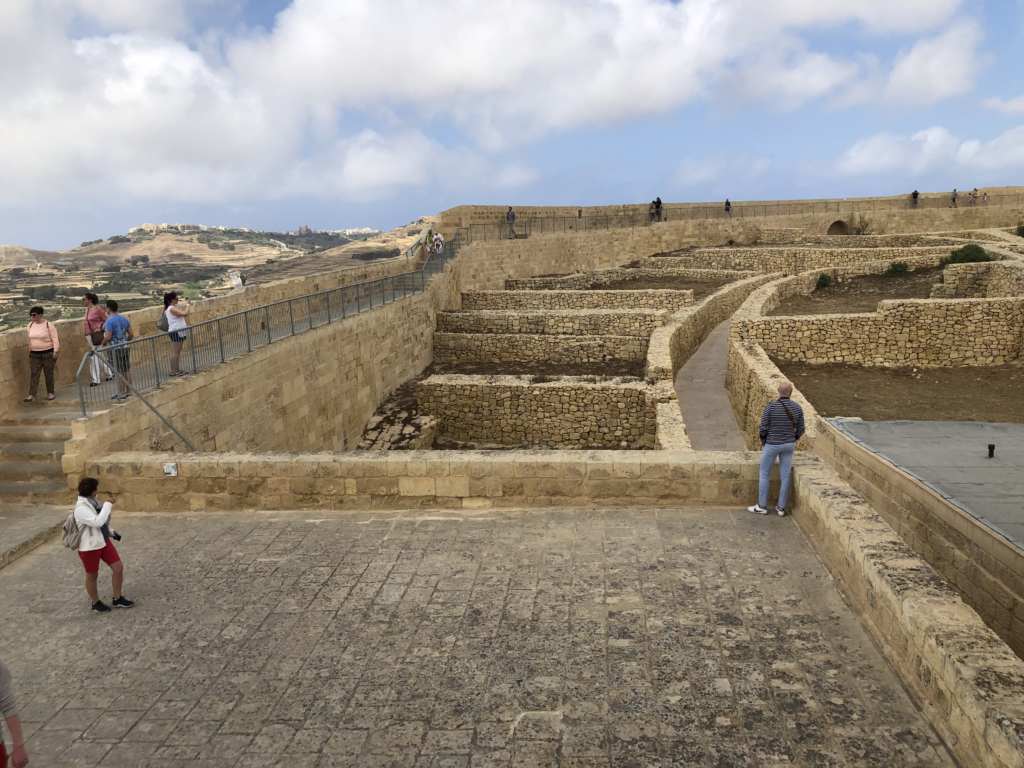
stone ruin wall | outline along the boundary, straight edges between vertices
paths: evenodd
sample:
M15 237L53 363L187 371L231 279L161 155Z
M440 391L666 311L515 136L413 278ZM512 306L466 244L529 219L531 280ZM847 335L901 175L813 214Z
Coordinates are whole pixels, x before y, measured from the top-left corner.
M552 290L514 291L497 290L484 292L470 292L463 295L462 308L467 310L567 310L608 309L645 309L674 311L693 304L693 292L686 290L624 290L595 291L585 290L574 291Z
M535 377L438 375L417 383L417 395L421 409L440 421L439 436L466 443L515 446L542 446L550 448L655 448L657 428L656 412L644 382L615 379L593 382L577 377L562 377L550 382L537 382Z
M563 276L506 280L505 289L512 291L548 290L584 290L622 280L653 277L658 278L669 276L687 277L697 279L715 279L726 278L733 280L754 275L753 272L746 273L733 270L706 270L668 264L669 257L658 258L657 267L652 267L651 259L645 259L626 267L597 271L584 272Z
M543 312L495 310L491 311L467 311L438 314L437 332L443 333L540 334L646 336L664 324L669 312L665 310L552 310Z
M997 261L989 262L949 265L945 268L943 274L943 283L933 287L931 298L936 299L981 298L1015 297L1024 295L1024 262Z
M940 257L948 256L949 250L935 247L829 249L823 248L790 247L786 248L712 248L698 249L681 257L686 263L695 268L730 270L745 270L761 273L781 272L791 275L814 269L822 269L851 266L869 262L910 262L923 257L934 257L936 265ZM657 268L662 259L650 259L651 268Z
M434 339L434 362L443 365L456 365L462 363L526 363L549 362L555 364L578 364L617 361L643 361L647 356L648 339L643 337L602 335L598 336L538 334L458 334L436 333Z

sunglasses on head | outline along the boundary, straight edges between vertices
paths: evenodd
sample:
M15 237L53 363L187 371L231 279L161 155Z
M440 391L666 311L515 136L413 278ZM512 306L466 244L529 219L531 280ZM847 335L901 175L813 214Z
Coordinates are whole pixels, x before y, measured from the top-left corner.
M30 313L30 316L33 317L38 317L43 316L39 313Z

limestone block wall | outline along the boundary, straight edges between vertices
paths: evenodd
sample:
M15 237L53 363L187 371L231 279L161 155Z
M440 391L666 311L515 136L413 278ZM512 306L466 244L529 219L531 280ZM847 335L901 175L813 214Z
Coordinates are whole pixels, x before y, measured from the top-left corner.
M647 337L606 335L596 336L511 333L505 334L471 333L438 333L434 335L434 362L443 365L453 365L463 363L528 363L547 362L563 364L602 362L619 360L640 361L646 358L648 347Z
M669 313L665 310L569 310L523 311L498 310L494 311L471 311L440 313L437 317L438 333L489 334L542 334L589 335L649 336L655 328L662 326Z
M631 266L620 268L579 273L560 277L547 277L506 280L506 290L583 290L602 286L616 281L649 277L662 278L669 276L699 279L739 279L755 274L751 272L739 272L732 270L707 270L690 268L682 261L672 263L672 257L663 257L656 260L657 267L649 266L653 263L650 259L638 262L639 266Z
M813 233L797 228L763 229L757 243L763 245L789 245L798 243L806 245L818 245L836 248L862 248L936 246L956 246L962 243L957 239L926 234L854 235L839 236Z
M340 270L310 277L302 277L254 286L219 297L194 301L189 323L195 324L270 303L408 271L413 266L402 258L371 266ZM0 416L15 406L27 394L29 378L27 331L23 328L0 333ZM82 319L55 322L60 341L60 354L56 370L56 385L60 387L74 383L78 367L88 348L85 340ZM156 322L161 312L160 306L125 313L138 337L157 334Z
M146 393L147 399L202 451L247 450L276 450L353 449L358 442L365 424L387 394L430 364L433 317L430 294L419 294L253 351ZM73 423L73 438L66 443L63 466L73 484L83 471L85 457L116 451L161 451L185 449L176 436L136 397L125 403Z
M687 290L588 291L541 290L531 291L498 291L464 292L462 299L462 308L466 310L537 310L544 309L555 310L578 309L635 309L639 308L674 311L693 304L693 291Z
M798 453L793 462L793 518L799 526L932 724L963 766L974 768L1007 768L1024 764L1024 664L928 564L921 559L857 493L816 457Z
M649 380L673 382L678 371L717 325L732 316L736 310L756 288L779 275L764 275L752 277L724 286L692 307L683 309L672 315L667 323L652 334L649 348L646 375Z
M1019 656L1024 658L1024 575L1021 571L1024 555L1002 536L941 496L916 478L897 468L819 417L815 452L860 494L864 497L911 549L929 563L1009 646Z
M930 296L934 299L1011 297L1024 295L1024 263L1011 261L997 261L978 263L949 265L943 271L943 283L934 286Z
M863 262L882 261L889 263L899 261L908 262L922 256L940 257L949 253L948 249L929 247L900 247L846 248L838 244L831 248L822 247L814 248L804 247L714 248L698 249L679 258L696 268L748 270L761 273L774 272L794 274L813 269L849 266ZM663 259L650 259L651 268L658 268Z
M435 417L441 422L439 435L456 441L508 445L536 445L554 448L654 448L657 428L656 409L650 400L644 382L615 379L594 382L578 377L562 377L547 383L534 383L532 377L443 375L430 377L416 385L420 410Z
M1024 329L1024 298L981 300L901 300L880 302L878 313L795 317L775 317L733 322L732 333L739 341L754 341L774 357L813 363L840 362L890 366L920 365L928 366L999 365L1019 360Z

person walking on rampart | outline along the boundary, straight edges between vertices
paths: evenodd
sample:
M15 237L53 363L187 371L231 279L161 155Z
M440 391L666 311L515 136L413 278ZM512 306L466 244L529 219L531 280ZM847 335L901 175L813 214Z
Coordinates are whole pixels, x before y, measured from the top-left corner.
M656 221L661 223L662 219L662 202L659 196L654 201Z
M762 445L759 480L759 503L747 508L750 512L763 515L768 514L768 498L770 473L777 457L779 461L781 485L776 511L779 516L785 516L791 476L791 466L796 442L805 432L804 416L801 407L790 399L793 387L789 381L782 381L778 387L779 398L768 403L764 408L759 427L759 433Z
M516 239L515 227L516 215L512 207L510 205L506 215L506 219L509 229L509 239Z
M44 307L35 306L30 309L30 321L28 325L28 338L30 350L29 360L30 366L30 380L29 393L24 402L35 402L41 372L45 375L48 400L55 400L54 372L59 350L59 340L57 330L51 322L43 319Z
M918 205L919 197L919 192L915 189L911 195L912 203L912 207L916 209Z
M731 218L731 201L727 198L725 202L724 210L728 217Z
M134 332L129 321L118 312L119 306L117 302L111 299L106 302L109 317L104 324L105 331L103 346L109 348L112 367L120 375L118 379L118 393L110 399L114 400L124 400L131 394L128 386L131 382L131 374L130 349L127 343L134 338Z
M951 197L951 208L958 208L957 201L958 193L956 188L954 188Z
M104 333L104 325L108 315L99 304L99 297L92 292L83 294L82 302L85 309L85 315L83 321L84 333L89 349L95 352L102 348ZM90 364L91 387L100 386L104 379L108 381L113 378L113 373L100 354L95 354L91 357Z
M167 322L167 328L173 347L170 363L170 377L176 377L184 375L180 368L180 356L183 344L187 337L187 323L185 319L190 315L191 307L190 301L186 298L186 305L184 309L179 308L180 299L177 293L173 291L164 295L164 312Z
M10 756L12 768L24 768L30 763L25 747L25 741L13 688L12 678L5 664L0 659L0 713L4 718L11 736L11 752L9 753L1 730L0 733L0 768L7 768Z
M91 611L102 613L110 612L112 608L101 601L98 592L98 573L100 560L111 568L113 601L112 606L116 608L131 608L135 603L122 595L123 575L123 565L116 549L111 541L111 537L120 538L116 533L112 535L109 529L109 521L116 498L108 492L108 500L101 505L97 499L99 483L95 478L85 477L78 484L79 495L74 511L75 521L82 531L78 552L86 573L85 586L92 603Z

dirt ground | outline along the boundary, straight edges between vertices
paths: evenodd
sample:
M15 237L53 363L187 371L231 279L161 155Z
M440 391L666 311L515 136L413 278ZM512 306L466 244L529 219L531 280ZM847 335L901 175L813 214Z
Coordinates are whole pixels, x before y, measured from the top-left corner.
M942 271L941 267L917 270L901 277L888 277L873 275L859 277L816 290L806 296L793 296L783 300L777 308L766 314L770 316L788 316L876 312L879 301L894 299L927 299L933 285L939 282Z
M1011 365L984 367L898 369L838 364L815 365L773 360L822 416L860 417L865 420L981 421L995 423L1024 423L1024 367Z
M549 362L523 363L515 362L491 363L466 363L446 366L435 363L431 368L432 373L445 374L486 375L527 375L551 377L564 376L589 376L612 377L628 376L643 377L645 369L645 361L620 361L557 364Z
M601 285L594 286L589 290L679 290L692 289L694 294L694 302L699 301L724 286L739 278L696 279L691 277L668 275L664 277L652 277L648 276L624 279Z

